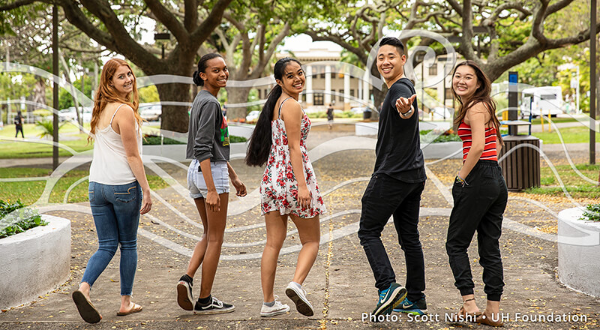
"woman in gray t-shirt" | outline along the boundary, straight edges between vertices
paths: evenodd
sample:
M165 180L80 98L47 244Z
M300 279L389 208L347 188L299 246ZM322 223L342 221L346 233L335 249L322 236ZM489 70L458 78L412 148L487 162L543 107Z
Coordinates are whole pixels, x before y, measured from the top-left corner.
M192 160L188 169L188 187L201 218L204 229L203 237L196 245L186 272L180 279L177 286L177 301L180 307L186 310L193 310L197 314L211 314L233 312L235 308L232 304L225 303L210 295L220 256L226 222L229 191L229 178L236 189L236 195L242 197L246 195L246 188L228 162L230 153L229 138L227 123L221 111L217 96L221 88L225 87L229 75L225 61L219 54L211 53L202 57L198 64L198 69L193 76L194 83L203 88L196 97L192 106L188 133L187 158ZM195 305L192 291L193 277L202 263L201 291Z

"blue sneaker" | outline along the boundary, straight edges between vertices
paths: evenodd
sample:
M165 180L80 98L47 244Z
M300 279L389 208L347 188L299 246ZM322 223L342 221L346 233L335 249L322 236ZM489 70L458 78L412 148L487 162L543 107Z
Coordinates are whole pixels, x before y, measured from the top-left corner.
M416 302L412 302L406 298L393 310L393 312L406 313L416 315L424 315L427 308L425 298L423 297Z
M392 283L389 288L380 292L380 296L379 301L375 310L371 313L376 317L382 315L387 315L391 314L393 309L398 305L405 299L408 291L397 283Z

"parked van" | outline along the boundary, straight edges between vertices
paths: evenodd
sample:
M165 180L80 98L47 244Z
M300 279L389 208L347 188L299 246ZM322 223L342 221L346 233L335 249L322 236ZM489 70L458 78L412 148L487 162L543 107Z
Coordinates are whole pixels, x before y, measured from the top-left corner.
M551 115L551 117L556 117L556 115L563 113L562 108L563 104L562 91L560 86L547 86L545 87L529 88L522 90L521 117L530 117L530 113L533 118L540 116L540 114L546 116Z

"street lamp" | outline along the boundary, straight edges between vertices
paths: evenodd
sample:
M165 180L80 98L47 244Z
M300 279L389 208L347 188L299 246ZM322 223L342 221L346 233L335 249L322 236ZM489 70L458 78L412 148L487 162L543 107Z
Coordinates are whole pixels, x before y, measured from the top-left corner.
M155 33L154 35L154 39L155 41L160 40L170 40L171 35L169 34L171 33ZM162 53L162 59L164 59L165 55L165 50L164 43L161 43Z

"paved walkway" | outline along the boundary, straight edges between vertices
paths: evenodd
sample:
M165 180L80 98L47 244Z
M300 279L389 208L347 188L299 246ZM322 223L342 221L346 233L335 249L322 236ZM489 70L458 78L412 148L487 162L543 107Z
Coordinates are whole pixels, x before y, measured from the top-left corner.
M236 305L235 313L210 316L198 316L180 309L175 302L175 284L185 270L193 247L202 232L198 217L185 189L185 166L180 164L147 164L148 171L157 173L170 182L172 187L154 192L154 210L141 220L139 240L139 260L133 299L145 307L143 312L125 317L115 316L119 305L118 254L94 286L92 299L104 318L98 325L88 325L81 320L70 297L80 281L89 258L97 248L93 222L86 202L49 213L72 220L71 279L61 287L30 304L0 313L0 329L124 329L135 328L158 329L410 329L444 329L456 327L487 328L479 325L449 323L445 316L460 309L460 296L454 286L444 247L448 217L452 203L450 187L461 160L427 161L428 180L421 204L420 228L426 263L428 317L410 320L405 314L388 322L374 324L362 321L363 313L372 311L378 299L373 277L356 235L360 213L360 200L374 165L373 139L355 137L346 125L339 125L329 132L326 127L314 127L309 138L310 155L329 213L321 218L321 248L315 265L305 283L309 298L315 307L315 316L307 319L293 309L288 314L266 319L259 317L262 295L260 287L260 258L265 238L265 230L256 197L263 169L246 167L241 159L233 159L231 163L251 192L247 198L230 197L230 208L222 256L213 291L214 296ZM504 315L509 318L506 328L546 329L599 328L600 300L565 288L557 279L556 212L573 206L563 198L537 198L511 193L501 240L506 285L501 304ZM292 278L300 244L294 225L290 225L287 239L281 254L276 280L276 292L284 303L290 303L284 293L285 286ZM404 283L405 273L404 259L392 225L388 224L382 235L400 283ZM478 265L477 244L475 239L470 249L478 306L483 309L485 301L481 279L482 268ZM534 317L553 314L567 315L569 322L531 322ZM556 151L548 156L556 162L565 157ZM34 280L35 274L23 274L24 280ZM574 320L585 315L586 321Z

